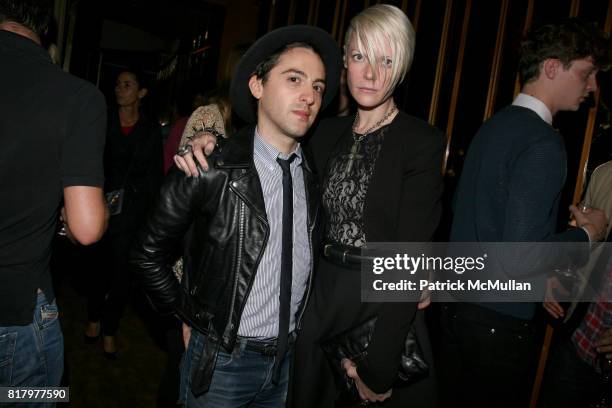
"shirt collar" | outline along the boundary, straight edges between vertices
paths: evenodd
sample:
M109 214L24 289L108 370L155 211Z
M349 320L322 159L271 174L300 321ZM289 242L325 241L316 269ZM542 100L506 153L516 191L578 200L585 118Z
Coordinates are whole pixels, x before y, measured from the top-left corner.
M544 103L540 100L532 96L523 93L519 93L511 105L520 106L529 109L533 111L543 120L550 125L552 125L552 113Z
M280 168L276 160L278 156L282 159L286 159L293 154L297 156L291 164L292 167L300 165L302 161L302 152L301 145L298 143L294 151L287 156L280 152L273 146L266 142L260 135L257 126L254 132L254 154L270 169Z

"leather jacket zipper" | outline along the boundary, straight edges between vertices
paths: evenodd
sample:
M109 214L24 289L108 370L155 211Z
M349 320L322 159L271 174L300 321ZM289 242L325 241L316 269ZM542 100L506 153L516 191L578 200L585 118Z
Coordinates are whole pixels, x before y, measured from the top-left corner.
M304 314L311 290L313 281L314 271L314 253L312 239L312 235L314 228L316 224L316 220L318 216L318 207L313 222L309 230L308 234L310 250L311 257L310 264L310 273L307 291L303 299L303 303L301 306L301 311L296 323L296 329L298 332L301 328L302 318Z
M229 341L229 334L234 327L232 320L233 313L235 306L235 301L236 295L239 276L240 266L241 268L242 249L244 236L244 227L245 219L244 215L245 205L244 201L241 201L239 215L239 235L236 262L235 278L234 280L229 314L224 335L224 339L226 342Z

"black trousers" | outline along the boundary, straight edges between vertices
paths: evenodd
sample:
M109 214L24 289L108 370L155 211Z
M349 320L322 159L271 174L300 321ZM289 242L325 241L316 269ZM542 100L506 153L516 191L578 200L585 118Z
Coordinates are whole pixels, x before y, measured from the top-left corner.
M180 376L180 362L185 349L182 334L182 326L181 321L172 316L162 316L160 323L164 330L165 344L167 355L167 359L158 390L157 397L157 408L176 407L179 396Z
M549 358L543 382L542 397L542 407L549 408L577 408L586 407L600 396L604 388L601 376L590 366L580 359L574 345L568 335L556 341L553 346Z
M89 286L88 303L88 321L93 322L101 321L103 335L114 336L118 329L120 320L124 312L130 297L132 282L132 276L128 263L128 254L133 241L133 234L127 232L104 237L102 241L93 248L92 263L93 278Z
M492 310L474 305L457 303L442 305L440 313L441 323L437 366L444 407L502 407L515 408L528 407L531 390L535 373L537 358L536 332L533 323L498 313Z
M404 305L388 303L382 304L361 302L361 282L359 270L341 267L321 257L310 299L302 321L302 328L297 337L288 405L293 408L337 408L338 389L332 368L321 347L321 342L363 321L367 317L382 310L385 306L397 307L398 312L394 320L406 318L406 312L401 310ZM431 369L429 376L407 387L394 387L392 397L382 403L373 406L388 408L430 408L437 407L437 385L432 359L430 341L423 313L418 311L413 321L423 354Z

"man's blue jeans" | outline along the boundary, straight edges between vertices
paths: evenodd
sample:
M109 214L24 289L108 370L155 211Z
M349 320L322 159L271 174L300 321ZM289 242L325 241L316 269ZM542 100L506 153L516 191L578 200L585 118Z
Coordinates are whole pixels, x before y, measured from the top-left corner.
M218 355L210 387L208 391L196 397L191 391L191 372L199 363L206 336L193 329L188 347L181 362L181 387L179 397L179 402L189 408L233 408L242 407L281 408L285 406L288 383L289 369L289 363L292 351L288 352L283 361L279 385L272 384L272 374L274 362L274 356L267 356L257 352L245 349L246 343L239 341L231 355L221 348Z
M0 386L47 387L59 387L64 367L64 355L63 338L58 317L58 309L55 301L49 304L43 292L38 295L32 323L24 326L0 326ZM48 403L36 406L54 406Z

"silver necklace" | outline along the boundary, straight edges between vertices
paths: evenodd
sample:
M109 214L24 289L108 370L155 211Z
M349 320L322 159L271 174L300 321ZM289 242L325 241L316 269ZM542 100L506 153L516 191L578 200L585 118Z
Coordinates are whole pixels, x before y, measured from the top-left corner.
M350 150L350 153L346 156L349 160L345 169L345 173L347 174L351 173L354 161L362 159L363 155L359 154L360 143L366 136L379 127L396 111L396 107L394 103L383 117L372 126L358 136L355 130L359 121L359 113L357 112L354 122L352 126L352 135L354 142Z

